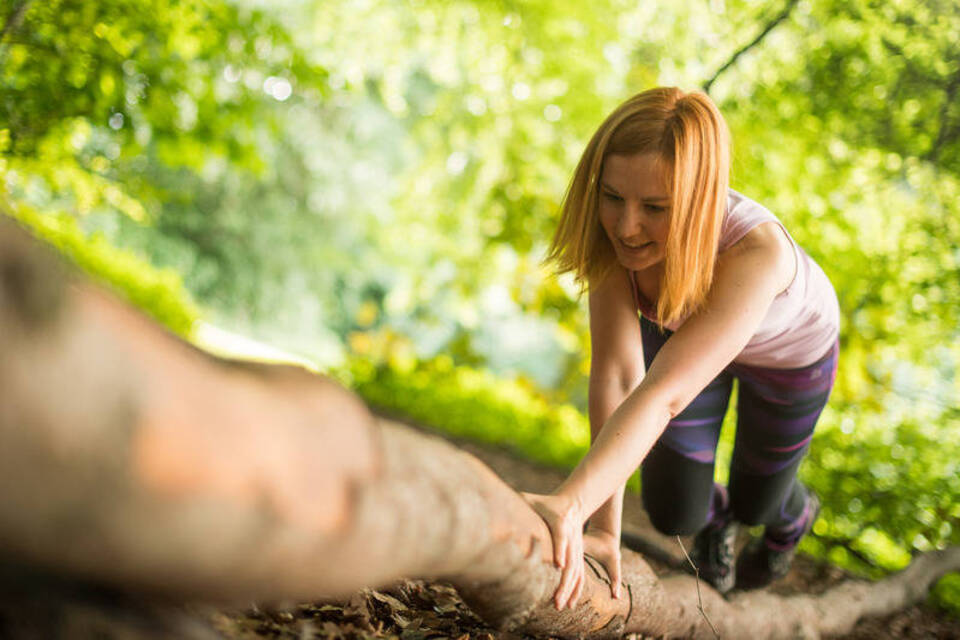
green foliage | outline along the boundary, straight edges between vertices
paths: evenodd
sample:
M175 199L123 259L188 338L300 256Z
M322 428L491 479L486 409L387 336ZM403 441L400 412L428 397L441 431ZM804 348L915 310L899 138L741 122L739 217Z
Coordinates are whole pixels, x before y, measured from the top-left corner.
M589 447L589 429L585 419L574 407L550 402L532 386L519 380L503 380L486 371L455 365L448 356L440 356L429 361L410 363L386 362L376 365L366 360L353 360L341 375L368 403L398 416L436 427L452 435L505 446L532 460L571 469Z
M862 425L854 432L852 419L845 419L839 428L828 428L818 431L803 477L822 497L823 506L822 517L814 528L819 543L809 551L841 559L848 568L873 574L903 568L913 553L960 544L960 504L955 497L960 494L960 445L943 426L905 422L895 427Z
M72 213L83 233L100 232L109 242L136 250L156 264L175 267L192 291L219 310L263 299L264 309L278 302L249 289L250 277L262 278L270 271L262 256L282 255L273 248L303 235L271 215L277 210L249 196L259 190L258 179L277 170L263 148L288 124L287 111L276 108L296 102L303 109L315 108L325 91L326 70L308 61L279 23L262 12L227 2L152 0L147 2L58 0L17 4L25 7L18 22L6 9L0 16L5 28L0 48L0 130L6 131L0 182L12 202L44 214ZM259 232L244 222L254 220L286 231L280 239ZM258 216L243 215L237 204L249 198ZM263 238L261 246L251 246L253 237ZM298 256L282 266L288 272ZM285 209L292 201L281 196Z
M12 133L11 154L20 157L43 156L51 136L65 122L80 120L105 129L117 150L88 148L88 141L68 137L81 168L103 174L113 162L145 153L161 155L170 165L200 167L212 156L241 156L255 167L259 162L254 140L235 127L249 128L249 118L270 114L260 107L272 97L259 89L267 76L275 73L287 82L302 80L316 85L324 73L306 62L292 45L288 34L260 12L242 9L225 2L150 0L146 1L120 0L92 3L75 0L53 0L44 2L28 2L20 23L9 32L0 51L4 63L0 77L0 121L7 123ZM255 62L258 76L231 80Z
M929 602L949 612L960 619L960 573L951 573L941 578L932 590L929 598Z
M49 243L93 279L109 287L175 333L189 339L200 312L183 286L179 274L170 269L158 269L133 253L115 248L101 236L86 237L79 229L74 219L67 215L41 215L23 207L11 212L12 216L39 238Z

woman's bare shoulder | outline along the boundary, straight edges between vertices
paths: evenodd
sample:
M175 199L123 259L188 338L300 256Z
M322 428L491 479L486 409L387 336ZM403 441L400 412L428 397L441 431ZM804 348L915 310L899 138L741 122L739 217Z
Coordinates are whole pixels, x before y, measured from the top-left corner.
M798 265L793 243L782 226L778 222L771 221L761 223L749 231L737 242L720 254L720 260L726 262L747 259L753 262L759 259L764 268L774 270L779 291L785 290L794 279Z

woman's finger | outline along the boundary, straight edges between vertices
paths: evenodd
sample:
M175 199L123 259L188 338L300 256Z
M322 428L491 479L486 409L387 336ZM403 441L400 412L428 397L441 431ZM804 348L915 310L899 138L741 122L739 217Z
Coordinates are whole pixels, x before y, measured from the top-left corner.
M569 596L570 587L574 578L572 566L570 566L563 571L559 585L555 597L555 604L558 611L564 609Z
M571 608L575 607L579 600L586 580L583 548L581 547L578 557L579 570L578 579L571 603Z
M568 564L562 571L560 581L556 591L554 600L557 611L562 610L566 602L570 584L573 577L572 573L573 569L572 564Z
M585 575L582 569L581 569L574 589L570 599L569 606L572 609L576 607L583 589L585 581Z
M613 598L619 599L621 591L621 574L620 559L614 556L611 560L611 565L608 569L608 574L611 580L611 589Z
M572 608L575 603L577 591L583 577L583 559L582 547L579 545L576 546L572 545L567 557L567 561L571 566L571 577L567 586L565 602L566 607Z
M561 530L559 524L553 534L554 552L554 560L557 567L563 569L566 565L566 554L568 547L566 537Z
M568 544L566 549L565 564L561 577L560 585L558 586L556 602L558 610L562 610L567 604L576 582L578 567L574 557L575 553L575 549L573 544Z

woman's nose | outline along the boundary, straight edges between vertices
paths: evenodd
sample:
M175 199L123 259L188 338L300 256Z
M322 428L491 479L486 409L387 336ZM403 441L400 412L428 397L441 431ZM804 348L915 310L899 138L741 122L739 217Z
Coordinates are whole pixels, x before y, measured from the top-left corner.
M638 234L643 229L643 213L642 206L638 203L634 203L627 201L622 210L622 214L619 219L618 224L618 231L621 237L627 237Z

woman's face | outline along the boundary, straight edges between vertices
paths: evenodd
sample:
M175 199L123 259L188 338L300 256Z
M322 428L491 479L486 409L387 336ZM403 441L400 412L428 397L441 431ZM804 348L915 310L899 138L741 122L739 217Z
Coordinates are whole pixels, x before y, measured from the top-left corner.
M646 269L663 262L669 220L670 200L665 177L656 156L651 153L628 155L610 155L605 158L600 182L599 207L600 221L615 251L619 263L629 270L637 271Z

